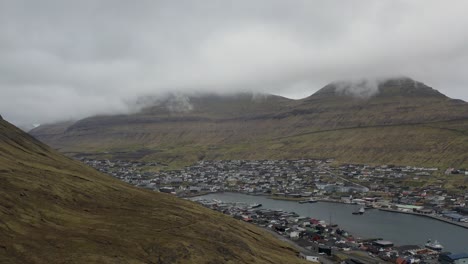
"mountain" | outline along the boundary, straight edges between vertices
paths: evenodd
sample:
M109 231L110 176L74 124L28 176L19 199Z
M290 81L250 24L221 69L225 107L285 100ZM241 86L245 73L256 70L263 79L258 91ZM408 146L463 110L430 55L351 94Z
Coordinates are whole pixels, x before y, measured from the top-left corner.
M296 100L270 95L239 94L223 95L174 96L152 103L136 114L112 116L95 116L74 122L41 126L31 131L32 135L71 155L85 155L124 159L144 159L158 161L175 167L203 159L217 159L334 158L342 162L375 163L389 163L406 165L453 166L468 166L468 155L465 151L468 145L467 131L468 125L468 103L449 98L427 85L408 78L399 78L378 82L363 81L357 82L333 82L307 98Z
M191 202L169 195L136 188L119 181L58 153L0 118L0 263L303 263L298 258L295 251L269 234L253 225L244 223Z

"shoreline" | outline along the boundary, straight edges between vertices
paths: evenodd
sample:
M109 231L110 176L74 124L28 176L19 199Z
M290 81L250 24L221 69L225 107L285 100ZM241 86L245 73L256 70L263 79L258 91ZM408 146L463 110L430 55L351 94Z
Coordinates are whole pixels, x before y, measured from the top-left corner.
M443 222L450 224L467 229L468 229L468 223L463 223L451 221L451 220L440 217L435 216L426 214L422 214L413 212L407 212L393 209L385 208L375 208L382 211L383 211L396 213L414 215L415 216L419 216L429 218Z
M387 208L374 207L373 209L377 209L383 211L403 214L407 214L429 218L450 224L467 229L468 229L468 223L455 222L444 218L426 214L422 214L413 212L408 212ZM279 196L263 195L255 195L241 192L229 191L229 192L248 195L251 196L262 196L274 200L278 200L294 202L304 201L308 199L302 198L292 198ZM319 202L334 203L350 205L354 205L355 204L343 202L339 200L321 199L320 198L316 200ZM212 193L204 193L206 194L194 195L197 196L202 196L207 195Z
M372 209L377 209L383 211L402 214L407 214L411 215L424 217L440 221L445 223L454 225L463 228L468 229L468 223L455 222L444 218L426 214L422 214L413 212L408 212L387 208L383 208L375 207ZM307 200L302 198L294 198L282 197L267 195L255 195L247 193L231 191L228 192L247 195L252 196L262 196L267 198L267 199L287 201L292 202L296 202L300 201ZM333 203L343 204L350 205L354 205L351 203L347 203L339 200L321 199L317 199L318 202ZM204 194L195 195L192 197L208 195L213 193L206 193ZM220 191L216 193L221 193Z
M453 222L453 221L441 217L437 217L432 215L428 215L420 214L412 212L406 212L388 208L382 208L376 207L372 209L377 209L380 211L384 211L392 213L407 214L417 216L423 216L427 218L431 218L437 220L443 224L446 223L456 227L460 227L468 229L468 224L464 223ZM374 238L371 236L364 236L355 230L345 230L358 241L368 241L376 239L385 239L385 237L381 238ZM327 202L331 203L347 205L352 206L353 204L346 203L342 201L338 200L319 199L318 202ZM286 240L291 244L291 242L295 244L294 241L278 234L272 230L262 227L264 229L269 231L279 237ZM395 246L400 246L409 244L403 241L399 241ZM237 194L242 194L250 196L258 196L256 195L251 195L244 193L234 192L230 193ZM327 225L331 224L323 218L320 218L325 221ZM263 195L264 199L270 199L270 197ZM413 242L422 247L423 248L425 247L417 242ZM300 248L308 250L309 249L300 246L296 244ZM291 201L289 202L297 203L297 201ZM459 231L464 232L463 229Z
M290 197L274 196L267 196L268 199L277 200L298 202L301 201L305 201L309 199L310 198L296 198Z
M449 220L444 218L426 214L422 214L413 212L408 212L387 208L383 208L375 207L372 209L377 209L383 211L390 212L394 213L407 214L429 218L460 227L467 229L468 229L468 223L457 222ZM318 202L335 203L341 204L354 205L354 204L341 201L337 200L319 199L317 199ZM275 200L296 201L298 200L280 199L275 199Z

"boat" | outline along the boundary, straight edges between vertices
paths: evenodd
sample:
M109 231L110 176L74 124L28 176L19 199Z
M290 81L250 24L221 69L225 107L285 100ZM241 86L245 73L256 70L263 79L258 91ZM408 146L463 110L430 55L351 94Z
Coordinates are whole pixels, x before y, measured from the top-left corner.
M366 208L362 207L357 211L351 213L354 215L360 215L364 214L365 210L365 209Z
M435 239L433 243L431 240L432 239L430 239L426 242L425 246L426 248L437 251L441 251L445 248L436 240Z
M253 203L255 204L251 204L250 207L250 208L254 209L252 208L258 208L262 206L262 204L258 203Z
M309 198L311 199L299 201L300 204L309 203L314 203L318 202L318 201L312 198Z

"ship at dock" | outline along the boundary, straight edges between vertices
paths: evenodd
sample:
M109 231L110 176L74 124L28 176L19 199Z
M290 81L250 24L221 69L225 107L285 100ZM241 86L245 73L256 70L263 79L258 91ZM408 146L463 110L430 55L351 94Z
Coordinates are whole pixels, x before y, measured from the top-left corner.
M426 243L425 246L426 248L437 251L441 251L445 248L436 240L435 240L432 242L430 238Z
M366 208L362 207L357 211L355 211L351 214L356 215L363 215L365 211L365 209Z
M309 203L314 203L319 202L315 199L311 198L310 199L301 201L299 201L300 204Z

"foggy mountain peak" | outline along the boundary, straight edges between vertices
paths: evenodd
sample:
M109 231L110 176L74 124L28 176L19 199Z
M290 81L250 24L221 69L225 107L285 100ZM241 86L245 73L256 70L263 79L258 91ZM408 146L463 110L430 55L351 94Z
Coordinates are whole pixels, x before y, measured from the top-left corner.
M354 80L336 81L327 85L315 93L312 97L317 97L322 98L326 97L343 96L365 99L367 99L378 96L378 97L401 96L415 97L422 96L424 97L429 96L445 97L445 95L421 82L412 79L408 77L397 77L399 78L379 79L366 79L366 78Z
M379 89L378 96L385 96L398 95L402 96L423 97L431 96L432 97L447 97L441 93L437 90L432 88L421 82L408 78L400 78L396 79L391 79L384 81L379 84Z
M125 1L84 1L66 2L45 0L38 4L25 4L21 1L2 1L0 5L0 49L2 74L0 78L0 111L4 118L17 125L75 120L94 115L108 115L133 113L126 102L141 96L175 91L186 92L228 92L251 91L276 94L295 99L306 97L330 81L351 78L355 76L380 76L409 75L441 89L448 96L463 99L468 99L466 72L468 53L466 46L468 21L466 14L468 2L462 1L398 1L323 1L319 4L308 1L235 1L227 5L214 1L193 1L181 4L177 1L145 1L136 3ZM186 111L190 109L184 100L177 100L172 109ZM356 93L362 96L374 95L375 89L361 89Z
M265 93L251 92L218 93L203 92L197 93L191 92L193 93L169 93L157 96L146 96L138 98L134 105L135 112L148 113L153 113L155 112L173 114L181 114L213 107L244 107L249 105L262 104L266 104L273 102L289 101L290 99L275 95Z

